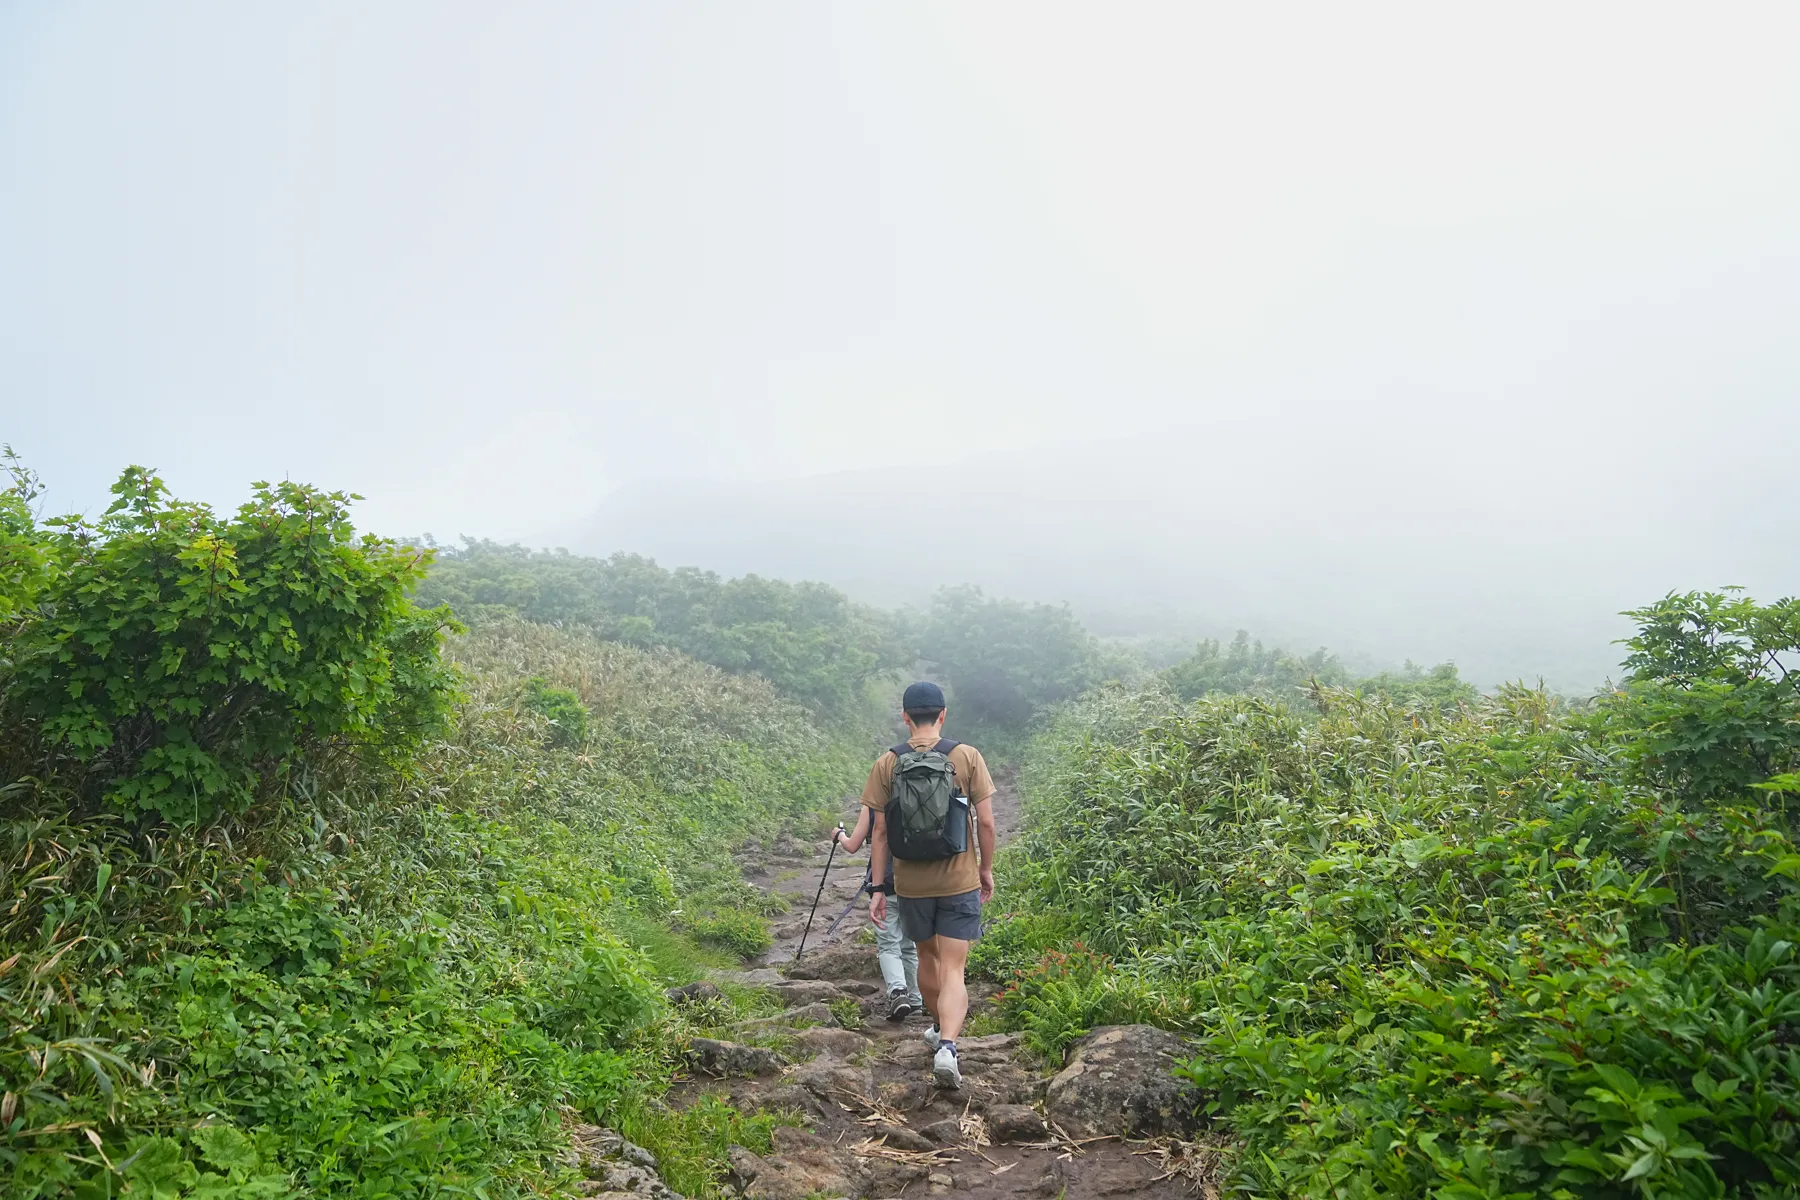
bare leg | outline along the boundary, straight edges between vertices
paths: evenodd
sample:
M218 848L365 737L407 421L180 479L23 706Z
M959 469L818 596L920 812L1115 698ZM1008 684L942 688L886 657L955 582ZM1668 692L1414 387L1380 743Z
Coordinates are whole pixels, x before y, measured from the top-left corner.
M920 985L940 1033L945 1040L953 1040L960 1034L967 1015L968 1001L965 978L965 970L970 943L965 940L939 936L918 944L920 956Z
M918 958L918 986L927 1009L935 1023L941 1020L938 989L938 965L937 948L939 939L934 938L916 943Z

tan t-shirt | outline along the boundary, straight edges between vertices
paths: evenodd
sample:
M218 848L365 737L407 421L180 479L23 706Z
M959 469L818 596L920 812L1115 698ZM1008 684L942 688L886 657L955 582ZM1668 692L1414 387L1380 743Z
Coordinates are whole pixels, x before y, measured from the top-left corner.
M995 786L981 753L972 746L958 744L949 754L960 789L970 799L968 851L948 859L922 862L895 860L895 890L900 897L929 898L956 895L977 889L980 883L976 810L980 803L991 798ZM863 806L884 813L889 802L896 755L889 749L874 762L862 794ZM908 743L916 749L926 749L936 744L937 738L930 734L911 737Z

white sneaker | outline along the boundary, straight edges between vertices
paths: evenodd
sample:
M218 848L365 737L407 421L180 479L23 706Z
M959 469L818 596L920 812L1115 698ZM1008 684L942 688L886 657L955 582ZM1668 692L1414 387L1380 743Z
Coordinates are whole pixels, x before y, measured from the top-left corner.
M934 1023L923 1032L922 1037L929 1049L935 1051L940 1048L942 1040L941 1034Z
M940 1045L936 1052L933 1065L933 1079L938 1087L951 1090L960 1090L963 1082L955 1049L946 1045Z

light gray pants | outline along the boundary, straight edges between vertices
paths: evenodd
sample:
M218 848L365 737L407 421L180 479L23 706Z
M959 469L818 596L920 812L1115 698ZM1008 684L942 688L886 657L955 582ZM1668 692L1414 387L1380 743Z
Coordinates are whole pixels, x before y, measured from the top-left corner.
M915 943L902 934L896 909L891 897L884 930L880 925L875 927L879 966L888 991L903 987L910 1002L917 1008L922 1002L917 982L918 960Z

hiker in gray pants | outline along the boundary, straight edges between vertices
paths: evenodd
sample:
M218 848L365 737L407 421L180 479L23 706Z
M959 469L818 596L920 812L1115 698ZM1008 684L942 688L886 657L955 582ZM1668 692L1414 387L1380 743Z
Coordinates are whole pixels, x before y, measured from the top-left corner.
M897 919L876 920L871 914L871 922L875 929L879 965L889 996L888 1019L896 1021L902 1020L924 1007L917 983L918 963L916 944L904 935ZM868 840L872 826L872 810L864 807L854 830L846 835L841 829L833 834L846 853L857 853ZM884 883L879 889L866 869L864 891L872 897L878 889L890 897L894 894L893 861L889 859Z

